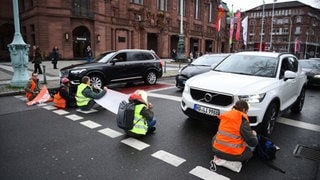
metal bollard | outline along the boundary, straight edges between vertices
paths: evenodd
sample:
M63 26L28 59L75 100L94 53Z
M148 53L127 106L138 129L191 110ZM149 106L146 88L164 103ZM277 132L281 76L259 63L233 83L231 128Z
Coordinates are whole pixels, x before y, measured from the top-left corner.
M47 66L43 65L43 72L44 84L47 84L46 75L46 67Z
M165 60L164 62L164 73L166 73L166 64L167 64Z

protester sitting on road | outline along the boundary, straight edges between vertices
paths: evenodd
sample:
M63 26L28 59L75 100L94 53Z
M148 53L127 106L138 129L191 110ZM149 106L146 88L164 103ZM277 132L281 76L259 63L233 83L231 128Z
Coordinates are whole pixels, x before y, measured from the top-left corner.
M68 107L76 107L76 101L75 96L70 93L69 88L69 82L70 82L68 78L65 77L61 79L61 86L60 86L58 91L54 96L54 104L56 107L64 109Z
M81 81L81 84L77 86L76 98L77 106L80 107L81 110L86 111L92 109L95 104L94 98L95 99L99 99L105 95L107 91L108 88L107 87L103 87L103 89L99 88L98 86L94 86L93 89L90 85L90 79L88 76L84 76Z
M27 83L24 88L28 101L31 101L32 100L37 96L41 89L40 90L39 83L38 74L36 73L32 73L32 76Z
M153 126L156 124L156 120L154 118L154 114L152 110L153 106L149 101L148 103L147 94L145 91L141 90L136 90L134 93L129 96L129 101L133 102L135 105L133 127L131 130L127 131L128 136L140 136L145 135L148 133L154 132L157 128Z
M246 101L239 100L241 101L237 101L232 110L228 111L224 113L219 116L220 122L218 130L216 134L212 140L212 149L215 155L214 160L213 160L216 164L221 165L221 160L234 161L246 161L250 159L253 155L252 151L253 151L255 146L258 144L257 133L251 129L248 118L247 114L249 107Z

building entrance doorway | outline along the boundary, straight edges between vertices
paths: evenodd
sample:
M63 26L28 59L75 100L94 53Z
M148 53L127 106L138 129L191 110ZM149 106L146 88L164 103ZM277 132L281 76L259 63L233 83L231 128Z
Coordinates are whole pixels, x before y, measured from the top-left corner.
M88 45L91 46L90 32L89 31L85 26L80 26L76 28L75 28L72 33L73 41L73 52L74 58L84 58L87 56L86 53L86 49Z

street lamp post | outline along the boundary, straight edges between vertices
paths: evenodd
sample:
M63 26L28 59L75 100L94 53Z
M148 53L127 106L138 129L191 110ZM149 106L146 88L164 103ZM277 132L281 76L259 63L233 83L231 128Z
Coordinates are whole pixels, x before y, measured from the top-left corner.
M183 4L183 0L180 0L180 32L177 48L177 61L178 59L180 63L181 61L185 60L185 54L184 56L185 46L184 40L183 23L183 13L184 11L183 6L184 8Z
M13 0L13 8L14 22L15 32L13 40L8 46L10 53L11 62L14 72L10 85L14 87L22 87L26 84L29 79L28 70L27 72L28 62L29 62L28 57L29 49L30 45L26 44L23 39L20 33L19 15L18 0Z
M305 49L304 58L307 59L307 51L308 37L309 33L307 31L306 34L306 42Z
M263 9L262 18L261 25L260 40L260 44L259 51L262 51L262 37L264 26L264 18L265 14L264 10L265 6L265 1L263 0Z
M273 32L273 28L274 14L274 5L276 1L276 0L273 1L272 16L271 25L270 40L270 49L272 52L273 48L272 43L273 39L272 41Z

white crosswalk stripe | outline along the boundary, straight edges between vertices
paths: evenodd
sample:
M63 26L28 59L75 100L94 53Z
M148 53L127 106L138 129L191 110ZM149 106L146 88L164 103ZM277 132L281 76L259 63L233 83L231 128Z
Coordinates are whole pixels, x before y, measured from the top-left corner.
M115 138L120 136L124 134L122 133L109 128L107 128L97 131L112 138Z
M140 151L150 146L150 145L143 142L134 138L130 137L130 138L125 139L121 141L121 142L134 148Z
M93 129L99 127L103 126L102 125L94 122L90 120L85 121L79 123L89 128Z
M152 156L161 160L176 167L177 167L182 164L182 163L186 161L186 160L177 156L162 150L160 150L152 154Z
M209 170L200 166L198 166L196 167L189 172L189 173L194 175L202 179L207 180L228 180L231 178L226 177L215 172Z

